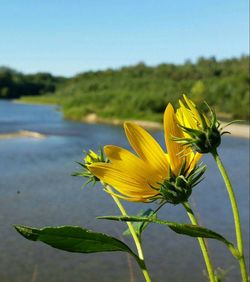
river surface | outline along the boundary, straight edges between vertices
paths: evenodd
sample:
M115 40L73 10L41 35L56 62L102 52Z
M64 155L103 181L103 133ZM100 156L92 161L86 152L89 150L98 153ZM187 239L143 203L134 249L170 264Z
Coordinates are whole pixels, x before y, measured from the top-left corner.
M94 219L100 215L120 215L111 198L99 186L82 189L83 179L78 177L72 177L71 173L80 169L75 161L81 161L83 149L98 149L100 145L111 144L129 147L122 128L108 125L94 125L65 121L59 111L53 106L26 105L0 101L0 133L15 132L19 130L31 130L46 134L47 138L43 139L21 138L0 140L0 281L5 282L57 282L93 282L140 282L144 280L136 264L131 257L123 253L74 254L54 249L42 243L29 241L20 236L13 228L12 224L20 224L37 227L67 225L79 225L99 232L103 232L119 238L134 248L132 239L120 235L125 228L125 223L105 221ZM200 250L196 239L176 234L166 227L152 224L144 231L143 244L147 263L153 282L196 282L207 281L202 272L205 268ZM191 202L198 215L201 224L220 233L231 241L235 242L233 223L230 205L224 185L210 155L203 157L203 162L208 165L205 180L193 190ZM234 186L241 216L247 261L249 267L249 140L225 136L220 149L221 156L228 170ZM238 264L223 244L213 240L208 240L208 245L214 266L230 270L224 281L236 282L240 280ZM159 218L187 223L189 221L182 207L167 205L159 213ZM157 204L136 204L124 202L129 214L136 214L140 209L155 208ZM163 132L152 132L156 138L163 145Z

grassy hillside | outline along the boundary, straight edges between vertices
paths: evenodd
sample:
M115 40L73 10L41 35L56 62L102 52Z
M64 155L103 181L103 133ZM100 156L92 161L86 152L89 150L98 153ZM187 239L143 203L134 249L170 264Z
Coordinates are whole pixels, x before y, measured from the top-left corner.
M230 59L217 62L215 58L206 59L201 58L195 63L186 62L184 65L162 64L152 68L142 63L130 67L126 67L116 70L109 69L104 71L90 72L85 72L67 80L58 86L55 94L43 97L39 97L40 102L45 102L51 100L61 105L66 118L80 120L89 113L95 113L99 116L105 118L137 119L156 120L160 120L165 107L168 102L177 103L178 99L184 93L188 94L195 102L200 103L205 100L223 115L239 118L249 119L249 57L245 56L237 59ZM25 100L32 99L27 97Z

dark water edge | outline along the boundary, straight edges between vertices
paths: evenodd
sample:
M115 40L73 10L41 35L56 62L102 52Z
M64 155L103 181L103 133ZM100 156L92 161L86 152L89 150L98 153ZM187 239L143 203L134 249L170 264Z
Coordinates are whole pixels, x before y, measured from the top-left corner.
M125 254L120 253L84 254L72 254L54 249L40 243L36 243L25 240L11 226L16 223L40 227L47 225L80 225L93 230L107 233L119 238L125 227L125 223L107 222L95 219L99 215L120 214L110 198L100 187L81 190L82 179L69 176L78 167L75 161L81 161L83 149L97 149L100 145L113 144L128 147L122 128L108 125L93 125L64 121L60 113L51 106L37 106L0 102L0 133L12 132L20 129L38 131L49 136L45 139L38 140L29 138L0 140L0 193L0 282L49 281L105 281L131 281L129 273L134 277L134 281L144 281L136 264ZM199 281L207 281L201 271L205 268L197 239L180 236L163 226L152 225L144 232L143 243L147 264L153 280L158 282ZM216 231L235 242L232 214L229 201L221 178L210 156L205 156L202 161L208 165L205 179L194 191L191 199L193 206L199 213L200 221L203 225ZM249 267L249 140L224 136L220 152L231 177L240 211L247 261ZM240 281L238 265L225 246L218 242L209 239L208 244L214 265L224 268L233 267L225 281ZM189 222L185 212L181 206L164 206L158 217L183 222ZM130 214L134 214L142 208L155 207L155 204L136 204L123 202ZM163 132L154 132L154 136L163 144ZM127 236L122 239L133 247L133 243Z

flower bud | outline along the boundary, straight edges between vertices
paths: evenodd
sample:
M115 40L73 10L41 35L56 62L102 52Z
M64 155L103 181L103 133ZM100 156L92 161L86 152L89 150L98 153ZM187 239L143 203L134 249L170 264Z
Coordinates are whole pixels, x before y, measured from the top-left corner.
M180 128L181 128L184 134L184 138L177 138L173 136L173 140L179 143L190 146L196 151L202 154L206 153L210 153L214 152L221 142L221 135L227 132L222 132L222 128L220 128L220 123L217 119L215 112L207 105L210 112L210 117L199 111L194 103L190 100L184 95L184 99L187 105L186 107L180 100L180 107L181 108L177 109L176 116L178 120Z
M89 150L89 151L86 155L84 159L85 165L88 166L94 163L99 162L105 162L102 151L98 156L98 154L91 150Z
M83 171L73 173L72 175L75 176L80 176L86 178L88 178L87 179L83 186L84 188L87 184L92 183L93 186L97 181L100 181L100 179L93 174L92 173L89 169L89 166L93 164L94 163L98 163L102 162L105 163L109 162L104 156L102 148L101 147L98 153L96 153L90 149L89 152L84 151L85 154L84 161L83 163L79 162L78 163L83 169Z
M202 177L206 169L206 166L195 166L191 172L190 172L185 176L181 173L177 177L173 174L171 173L170 177L162 182L159 191L159 193L160 194L157 198L172 204L177 205L177 204L186 202L190 196L192 192L192 190L198 183L202 181Z
M184 133L188 134L190 138L183 138L183 140L174 138L177 142L181 142L181 143L190 145L194 150L202 154L212 152L220 145L221 141L221 133L218 127L217 126L207 127L203 129L197 130L195 130L181 126L181 127L184 132Z

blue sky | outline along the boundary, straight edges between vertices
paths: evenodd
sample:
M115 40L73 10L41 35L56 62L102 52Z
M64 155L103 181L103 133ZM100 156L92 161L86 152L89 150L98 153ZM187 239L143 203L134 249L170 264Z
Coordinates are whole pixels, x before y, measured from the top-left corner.
M165 62L176 63L182 63L187 59L194 61L201 56L215 56L220 59L249 53L249 0L208 0L204 1L196 0L143 0L70 0L0 0L0 33L1 37L0 52L0 65L8 66L27 73L33 73L39 71L47 71L57 75L70 76L83 71L111 68L135 64L142 61L149 65L154 65Z

